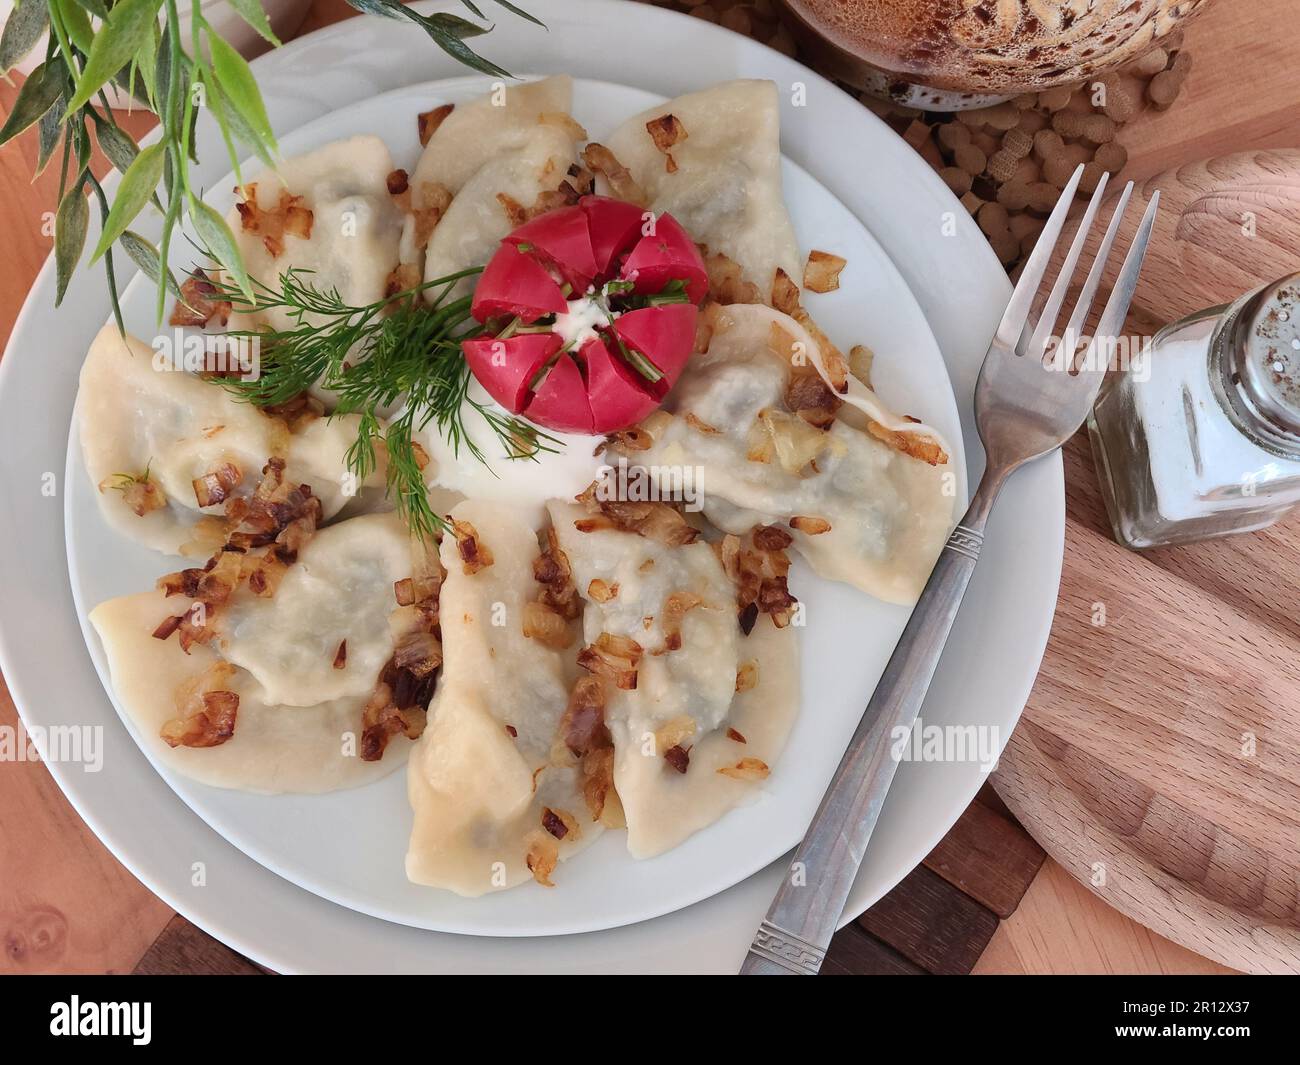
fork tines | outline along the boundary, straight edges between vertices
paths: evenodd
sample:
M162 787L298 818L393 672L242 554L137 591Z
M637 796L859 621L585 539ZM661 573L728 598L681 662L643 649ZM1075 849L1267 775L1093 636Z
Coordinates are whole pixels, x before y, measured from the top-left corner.
M1025 266L997 331L996 339L1017 355L1043 360L1061 368L1092 372L1104 371L1109 362L1108 356L1126 317L1157 210L1159 191L1153 194L1084 356L1075 367L1068 364L1078 355L1080 340L1133 190L1133 182L1128 182L1118 200L1067 325L1062 333L1055 332L1058 317L1108 186L1110 174L1104 174L1090 200L1035 325L1030 332L1028 319L1065 226L1084 168L1079 165L1062 192Z

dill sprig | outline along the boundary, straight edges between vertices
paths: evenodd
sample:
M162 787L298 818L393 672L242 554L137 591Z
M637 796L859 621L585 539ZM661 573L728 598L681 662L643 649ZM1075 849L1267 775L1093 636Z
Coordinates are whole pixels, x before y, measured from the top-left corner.
M316 385L337 395L334 415L358 414L358 434L347 453L347 467L362 483L377 467L377 447L382 444L387 452L386 491L414 533L427 538L441 532L446 522L429 504L417 436L433 422L458 456L462 447L490 469L488 458L467 431L463 420L467 406L481 416L511 459L535 459L539 453L558 451L559 441L521 420L479 403L469 395L470 371L461 351L461 341L481 335L484 329L470 316L470 297L449 298L458 281L481 273L481 267L462 271L364 306L348 305L334 288L320 288L310 280L310 271L294 268L280 275L278 288L255 281L252 301L228 279L214 281L217 298L229 301L236 312L283 310L291 321L290 328L278 330L231 330L230 334L259 342L260 372L256 379L223 378L221 382L242 398L264 408L286 403ZM419 297L428 289L439 290L431 303Z
M102 482L100 487L124 492L134 485L149 483L151 474L152 458L147 461L146 467L140 475L127 472L121 472L112 474Z

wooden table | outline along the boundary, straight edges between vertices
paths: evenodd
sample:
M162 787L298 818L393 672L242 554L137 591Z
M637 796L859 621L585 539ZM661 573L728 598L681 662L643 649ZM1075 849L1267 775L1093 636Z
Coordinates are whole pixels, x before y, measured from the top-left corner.
M1199 973L1228 971L1156 935L1112 909L1050 861L987 787L933 853L889 895L837 937L825 971L835 973ZM0 764L0 933L4 947L0 972L258 972L256 967L177 916L130 875L84 826L41 765L25 762ZM1248 148L1295 145L1294 117L1300 104L1300 72L1282 31L1294 14L1294 0L1220 0L1187 33L1196 66L1175 112L1142 117L1124 131L1131 158L1126 176L1143 178L1190 160ZM51 209L56 179L51 174L30 183L34 146L26 136L0 153L0 226L7 235L6 266L0 281L0 344L6 342L27 290L50 250L50 238L42 233L42 212ZM342 0L316 0L303 29L310 30L353 14ZM17 725L13 703L0 680L0 725ZM0 84L0 112L8 112L17 90ZM1072 461L1067 480L1090 475L1085 466ZM138 117L130 121L138 134L146 127Z

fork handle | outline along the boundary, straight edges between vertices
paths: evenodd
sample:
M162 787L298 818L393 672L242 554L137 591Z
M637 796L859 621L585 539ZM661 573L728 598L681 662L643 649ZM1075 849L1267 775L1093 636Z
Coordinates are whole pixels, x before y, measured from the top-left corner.
M1005 470L987 471L968 509L948 539L805 836L795 850L790 869L757 932L739 972L754 975L817 974L839 921L898 763L890 754L895 741L910 734L979 557L989 512L1005 477Z

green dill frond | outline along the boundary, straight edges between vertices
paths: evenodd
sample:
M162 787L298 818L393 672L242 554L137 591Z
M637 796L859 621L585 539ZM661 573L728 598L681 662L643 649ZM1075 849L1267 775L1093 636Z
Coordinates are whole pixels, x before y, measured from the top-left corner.
M133 485L149 483L152 463L151 457L142 473L137 474L122 472L111 474L100 483L100 490L108 489L112 490L125 491Z
M488 466L489 460L463 425L467 408L482 417L511 459L535 459L539 453L559 451L559 441L518 418L506 415L469 397L471 376L460 343L483 333L470 314L471 297L450 298L458 281L481 273L480 267L430 281L390 298L360 307L347 304L335 289L316 285L308 270L289 269L274 287L254 281L252 299L226 279L215 279L216 298L229 301L237 314L280 309L292 324L281 330L231 330L231 335L258 341L261 372L256 380L225 378L219 382L240 398L263 408L286 403L315 386L336 395L335 415L358 414L358 435L346 453L347 468L362 482L377 470L379 446L387 452L386 492L414 534L429 538L441 533L446 521L430 507L422 466L428 461L414 438L432 423L457 456L464 447L474 459ZM432 303L418 297L430 288L436 292Z

